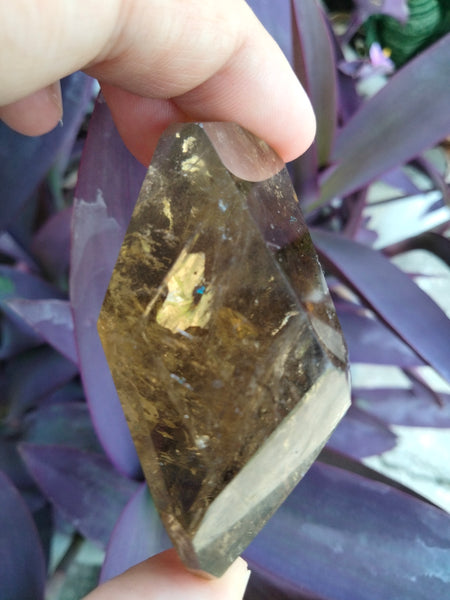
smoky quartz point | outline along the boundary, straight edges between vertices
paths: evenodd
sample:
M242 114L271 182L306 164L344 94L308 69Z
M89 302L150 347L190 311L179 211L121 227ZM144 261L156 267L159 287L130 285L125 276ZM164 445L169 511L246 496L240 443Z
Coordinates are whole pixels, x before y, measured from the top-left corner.
M98 320L99 334L152 496L178 553L188 567L219 577L243 550L303 476L350 404L346 348L327 286L287 172L271 148L234 124L182 124L169 128L161 138L138 199Z

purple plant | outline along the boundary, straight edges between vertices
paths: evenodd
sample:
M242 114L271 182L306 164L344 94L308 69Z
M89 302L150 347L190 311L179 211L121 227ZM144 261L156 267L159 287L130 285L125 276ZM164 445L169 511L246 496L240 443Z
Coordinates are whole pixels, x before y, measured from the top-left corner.
M314 147L289 166L304 211L323 262L353 362L399 367L412 383L408 390L355 389L353 406L306 477L244 554L253 572L246 599L338 599L445 598L450 582L450 520L448 515L404 487L366 467L360 459L392 448L396 442L392 424L450 427L450 397L436 392L421 381L418 367L429 365L450 381L449 354L450 325L442 309L389 259L411 248L424 248L449 263L448 221L380 248L367 222L369 186L375 181L391 182L405 193L389 202L393 206L419 190L404 167L407 163L424 173L442 198L424 211L423 218L442 210L449 189L442 175L422 154L450 134L450 34L446 35L391 76L379 92L365 100L356 89L368 72L350 66L341 49L375 8L373 3L359 1L349 20L349 33L338 40L317 0L295 0L277 3L252 0L250 5L286 52L312 99L319 125ZM70 586L74 550L84 537L107 551L99 579L105 580L169 545L148 493L94 325L145 171L123 147L106 104L98 98L85 143L79 131L92 97L92 81L79 73L64 81L64 126L42 138L26 139L1 126L0 173L4 198L0 207L1 411L0 420L0 597L15 600L41 599L56 566L49 558L57 532L64 532L71 544L59 568L66 567ZM70 198L70 179L82 145L83 153L73 207ZM70 597L82 597L99 575L95 568L84 586L79 586ZM384 2L379 10L402 9L401 18L406 20L405 3ZM46 589L51 600L65 597L50 586ZM361 61L370 64L370 46Z

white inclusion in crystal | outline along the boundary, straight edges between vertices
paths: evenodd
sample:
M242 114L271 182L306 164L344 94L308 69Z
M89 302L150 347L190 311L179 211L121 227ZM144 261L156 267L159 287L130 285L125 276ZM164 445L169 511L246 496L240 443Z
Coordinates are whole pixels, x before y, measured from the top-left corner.
M228 205L221 197L218 202L218 205L221 211L224 212L227 210L228 206Z
M177 329L177 333L188 339L193 339L193 336L187 332L181 329Z
M276 335L278 333L285 327L288 322L292 317L296 317L299 313L296 311L290 311L290 312L286 314L286 315L279 326L272 331L272 336Z
M187 382L185 378L177 375L171 372L170 377L173 379L178 383L182 385L191 390L192 390L192 386L188 383Z
M196 436L195 440L195 444L199 450L204 449L208 446L208 445L210 438L208 435L203 435L199 436Z
M183 139L182 148L183 153L186 153L192 150L195 146L196 140L194 136L190 136L184 140Z

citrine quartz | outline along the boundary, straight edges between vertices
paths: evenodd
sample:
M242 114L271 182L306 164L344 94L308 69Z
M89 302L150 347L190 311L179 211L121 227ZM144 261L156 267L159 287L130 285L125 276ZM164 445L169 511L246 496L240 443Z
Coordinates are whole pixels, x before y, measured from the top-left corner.
M236 126L224 124L183 124L171 127L161 138L145 179L103 303L98 323L101 340L153 499L177 551L188 567L219 577L248 544L308 469L349 405L346 348L323 275L286 169L272 150Z

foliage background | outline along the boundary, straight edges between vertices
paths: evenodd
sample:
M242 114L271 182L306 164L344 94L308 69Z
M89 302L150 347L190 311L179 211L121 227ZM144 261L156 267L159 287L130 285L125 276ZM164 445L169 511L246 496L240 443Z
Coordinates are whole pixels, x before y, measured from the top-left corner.
M329 2L326 7L313 0L274 1L253 0L249 3L283 48L311 96L319 120L315 146L289 168L324 267L349 347L352 366L379 365L402 372L404 387L396 388L386 379L374 387L354 387L353 405L313 468L245 553L253 572L246 598L377 599L444 597L450 583L450 527L448 514L400 483L366 467L363 459L396 447L396 425L450 428L450 395L429 384L430 368L449 380L449 322L443 310L414 281L420 273L406 273L396 265L396 257L420 248L449 265L448 169L445 162L445 139L450 133L450 60L449 9L447 0ZM99 309L145 170L128 153L115 131L107 106L100 98L91 117L94 83L80 72L63 81L64 126L41 138L24 138L1 124L0 283L1 336L0 341L0 598L10 600L81 598L91 587L169 545L145 485L95 329ZM390 224L390 239L376 223L382 213ZM391 47L396 66L373 43Z

